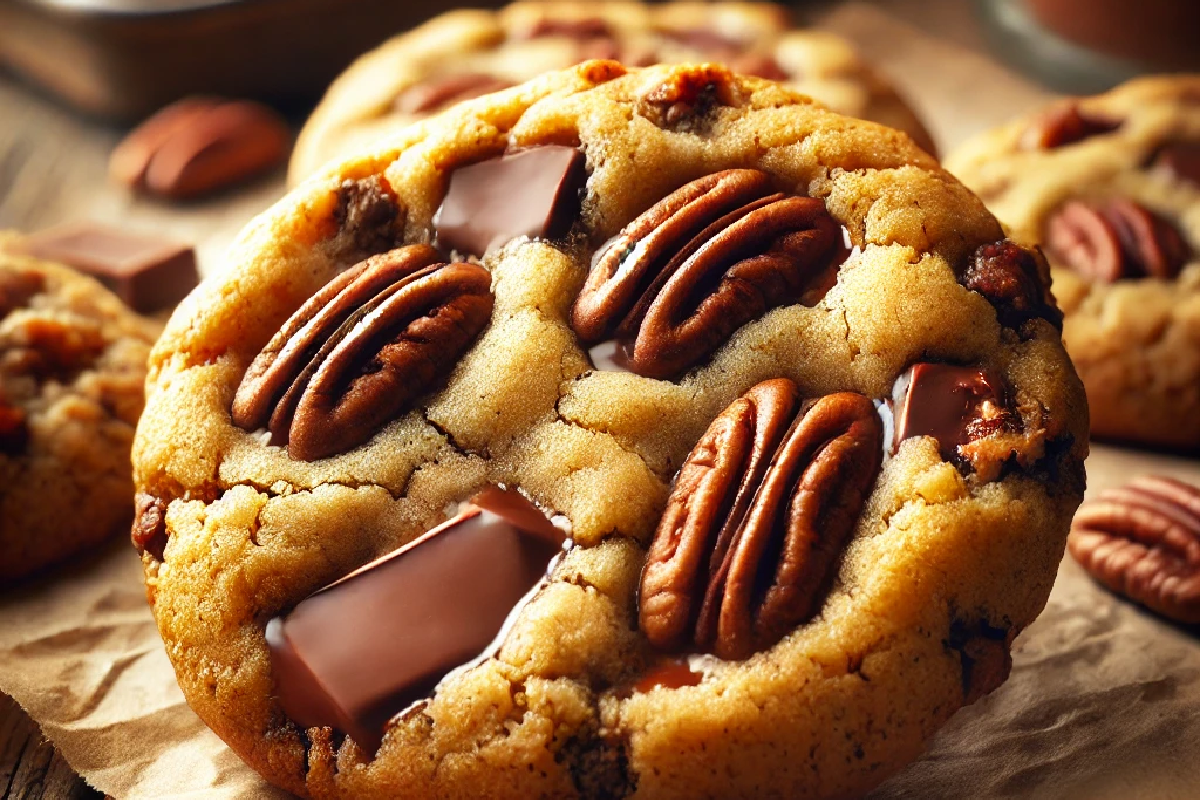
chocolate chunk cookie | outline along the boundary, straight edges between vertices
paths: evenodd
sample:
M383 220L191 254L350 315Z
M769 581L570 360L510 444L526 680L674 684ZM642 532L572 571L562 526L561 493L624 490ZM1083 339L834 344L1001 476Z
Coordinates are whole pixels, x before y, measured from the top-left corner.
M1088 425L1083 390L1062 347L1044 260L1012 243L980 202L899 131L833 114L780 83L736 76L720 66L626 68L614 61L594 61L456 106L304 184L247 227L225 264L179 308L151 357L148 401L133 452L140 512L134 529L157 622L188 703L249 763L275 784L309 797L840 797L861 794L912 759L944 721L1006 679L1012 639L1041 612L1062 556L1070 518L1082 496Z
M1069 99L968 142L948 160L948 168L976 191L1019 240L1040 242L1053 268L1055 293L1065 314L1064 339L1087 389L1094 435L1123 441L1191 450L1200 447L1200 75L1137 79L1101 96Z
M133 515L133 491L129 460L136 421L142 409L146 360L156 327L136 316L97 282L62 266L18 254L25 244L13 234L0 234L0 586L89 548L123 528Z
M607 2L517 2L500 11L452 11L397 37L362 57L335 81L299 136L288 174L293 185L330 161L363 151L377 140L460 101L520 84L547 70L561 69L591 58L615 59L633 67L658 63L723 62L736 72L782 81L843 114L877 121L909 133L920 147L936 155L936 146L924 125L895 89L859 58L849 43L831 34L793 29L786 11L775 4L730 2L704 3L676 0L667 3Z

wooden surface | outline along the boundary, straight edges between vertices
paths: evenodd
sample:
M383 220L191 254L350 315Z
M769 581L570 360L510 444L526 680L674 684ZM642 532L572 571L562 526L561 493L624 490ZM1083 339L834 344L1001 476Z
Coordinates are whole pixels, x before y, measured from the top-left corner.
M42 798L62 798L66 800L88 800L104 797L86 785L42 735L36 724L25 715L13 700L0 693L0 798L15 800L38 800Z

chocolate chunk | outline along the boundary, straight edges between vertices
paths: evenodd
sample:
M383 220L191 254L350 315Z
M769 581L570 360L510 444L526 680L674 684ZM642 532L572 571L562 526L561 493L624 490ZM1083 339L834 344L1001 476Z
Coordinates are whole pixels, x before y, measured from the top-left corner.
M895 422L895 448L906 439L917 436L931 436L937 438L943 459L952 460L957 456L957 447L972 440L973 424L992 415L993 410L999 409L1001 392L998 384L986 370L976 367L965 367L931 363L918 363L896 382L893 394Z
M1158 149L1152 158L1152 167L1165 169L1179 180L1189 182L1200 187L1200 142L1172 142Z
M393 106L396 111L406 114L430 114L460 102L513 86L512 82L499 77L482 73L464 73L445 76L439 79L433 79L407 87L394 99Z
M551 145L533 148L459 168L451 175L447 194L434 219L438 245L444 252L454 251L462 255L482 256L489 248L500 246L517 237L554 238L565 234L579 213L580 191L586 182L585 159L579 150L567 146Z
M337 188L333 217L341 233L345 235L354 252L363 256L384 252L398 245L402 239L403 219L401 210L389 184L382 176L375 175L356 180L347 179Z
M197 285L198 277L194 249L160 237L126 232L91 223L80 223L51 229L30 237L26 244L27 253L35 257L67 265L96 278L136 311L150 312L172 307Z
M371 753L380 746L387 721L415 701L428 695L445 674L481 655L497 637L514 608L545 577L548 566L565 541L564 533L516 491L493 487L478 494L463 512L403 547L367 565L305 599L286 616L272 619L266 630L280 704L289 717L304 728L329 726L344 732Z
M1022 135L1020 143L1023 150L1047 150L1077 143L1093 136L1110 133L1120 128L1123 120L1097 116L1083 112L1076 103L1069 103L1053 108L1036 120Z

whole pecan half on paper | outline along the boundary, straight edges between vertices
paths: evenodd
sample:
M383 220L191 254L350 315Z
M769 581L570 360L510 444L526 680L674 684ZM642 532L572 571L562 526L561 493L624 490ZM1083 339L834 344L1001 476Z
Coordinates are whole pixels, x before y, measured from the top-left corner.
M842 251L840 228L819 199L773 192L769 177L759 170L733 169L712 174L683 186L637 218L599 252L572 312L572 327L586 344L614 338L626 342L631 370L646 377L667 378L678 376L719 348L736 329L780 305L806 300L805 291L816 287L823 295L830 271Z
M249 431L268 426L272 444L287 445L290 456L303 460L315 460L348 450L364 442L451 369L489 321L493 306L489 272L481 267L464 263L442 264L440 255L429 245L410 245L363 261L329 282L294 313L251 364L237 391L232 408L233 423Z
M1122 488L1106 490L1080 507L1074 519L1067 547L1077 562L1104 586L1169 618L1186 623L1200 623L1200 489L1165 477L1148 476L1135 479Z
M1189 257L1189 249L1179 230L1172 224L1138 203L1122 198L1115 198L1100 206L1073 200L1066 203L1047 221L1046 246L1048 253L1066 266L1092 280L1108 283L1124 278L1176 278Z
M648 554L640 589L640 626L652 644L665 649L694 648L727 659L741 659L768 648L814 614L835 563L858 518L882 461L883 426L871 399L854 393L832 394L802 407L796 385L787 379L762 382L729 406L712 424L683 464Z

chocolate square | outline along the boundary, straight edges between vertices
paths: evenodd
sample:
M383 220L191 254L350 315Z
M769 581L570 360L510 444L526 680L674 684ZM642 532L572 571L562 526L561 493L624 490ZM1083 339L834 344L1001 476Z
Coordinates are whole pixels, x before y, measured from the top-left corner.
M371 753L379 747L388 720L414 702L428 695L445 674L481 655L496 638L517 605L543 579L554 556L560 552L566 535L517 492L492 488L475 497L465 511L417 539L308 597L286 616L271 620L266 629L280 703L292 720L305 727L329 726L343 731Z
M34 257L66 265L96 278L134 310L145 313L171 308L186 296L199 282L194 249L162 237L129 233L93 223L85 222L55 228L30 236L23 248Z

